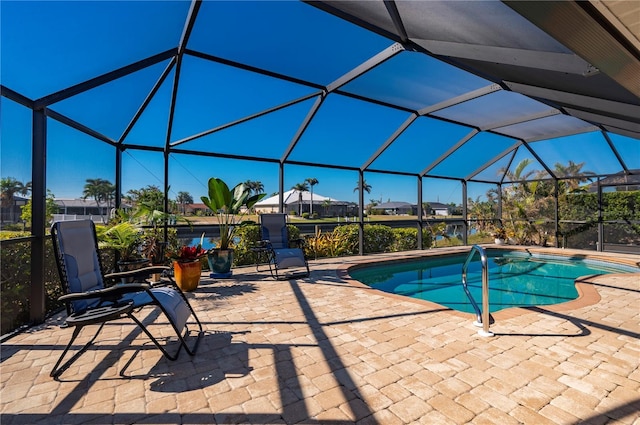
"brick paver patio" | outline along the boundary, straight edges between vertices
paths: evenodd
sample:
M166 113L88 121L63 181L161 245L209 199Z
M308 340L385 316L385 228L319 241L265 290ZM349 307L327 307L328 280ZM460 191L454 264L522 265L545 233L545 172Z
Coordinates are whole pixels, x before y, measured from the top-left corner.
M256 272L254 268L237 268L232 279L213 281L205 277L197 290L189 295L206 330L195 358L183 353L176 362L167 361L134 324L125 319L107 324L94 346L55 381L48 375L72 331L59 327L60 316L2 343L1 388L2 424L148 423L363 424L640 424L640 275L606 275L585 280L582 302L566 306L517 309L497 313L492 338L479 337L471 315L454 312L435 304L386 295L360 286L345 278L344 266L364 259L360 257L313 261L311 278L276 282L265 272ZM631 261L640 262L640 256L625 256ZM151 326L152 331L163 332L163 326ZM383 258L367 256L366 260Z

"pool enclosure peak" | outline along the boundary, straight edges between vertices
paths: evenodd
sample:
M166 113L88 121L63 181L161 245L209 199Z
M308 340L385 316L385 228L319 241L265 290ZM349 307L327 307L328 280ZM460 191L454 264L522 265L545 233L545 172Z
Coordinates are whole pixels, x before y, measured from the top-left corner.
M276 163L494 183L509 182L517 164L527 158L541 171L535 178L568 178L556 169L556 164L580 163L596 177L640 169L640 59L638 35L628 18L634 11L606 8L599 2L400 1L340 2L265 2L199 1L99 2L72 1L66 2L2 2L2 96L122 151L134 149L173 154L198 155ZM640 9L637 3L628 2L626 7Z

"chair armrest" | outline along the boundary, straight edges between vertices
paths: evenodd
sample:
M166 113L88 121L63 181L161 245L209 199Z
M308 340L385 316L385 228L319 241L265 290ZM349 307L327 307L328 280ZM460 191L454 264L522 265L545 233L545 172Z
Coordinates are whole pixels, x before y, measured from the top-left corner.
M155 273L160 273L170 270L170 267L164 266L151 266L134 270L121 272L116 272L103 275L105 279L116 279L121 278L134 277L140 275L149 275Z
M112 299L117 298L126 293L137 292L147 290L151 285L144 283L132 283L130 284L117 284L107 288L79 293L74 293L62 295L57 299L60 301L73 301L86 299L103 298L107 298Z

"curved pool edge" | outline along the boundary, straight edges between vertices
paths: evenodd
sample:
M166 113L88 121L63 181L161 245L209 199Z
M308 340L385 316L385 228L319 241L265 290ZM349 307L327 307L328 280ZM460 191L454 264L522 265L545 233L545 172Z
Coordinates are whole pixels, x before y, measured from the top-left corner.
M338 278L353 286L373 291L377 294L403 301L419 304L435 309L446 309L446 313L465 318L474 317L473 313L461 312L433 302L385 292L371 287L352 278L349 271L375 264L417 261L425 257L433 257L453 255L469 252L471 246L462 246L419 251L410 251L402 253L396 253L392 256L385 255L364 256L359 260L338 266L336 270ZM575 310L597 304L602 299L596 287L601 280L618 276L640 279L640 271L636 273L612 273L604 275L594 275L580 276L574 280L579 295L576 299L557 304L526 307L511 307L492 313L493 317L498 321L536 312L541 310L556 312ZM592 260L640 268L640 255L629 254L609 253L570 249L508 245L481 244L483 248L524 252L587 260Z

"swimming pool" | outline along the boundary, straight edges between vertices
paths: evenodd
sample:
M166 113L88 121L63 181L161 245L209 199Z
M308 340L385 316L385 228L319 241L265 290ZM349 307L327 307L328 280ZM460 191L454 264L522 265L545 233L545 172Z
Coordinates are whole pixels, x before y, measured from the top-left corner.
M495 312L506 308L515 307L558 304L576 299L578 295L575 283L576 278L587 275L613 273L640 272L639 268L591 260L530 253L522 251L496 250L487 249L487 255L489 274L489 288L490 312ZM473 308L464 291L461 282L462 265L469 254L463 253L402 262L393 262L362 267L349 270L351 277L370 287L386 292L429 301L463 312L474 313ZM481 304L481 264L476 255L475 260L469 266L467 277L469 290L477 303Z

